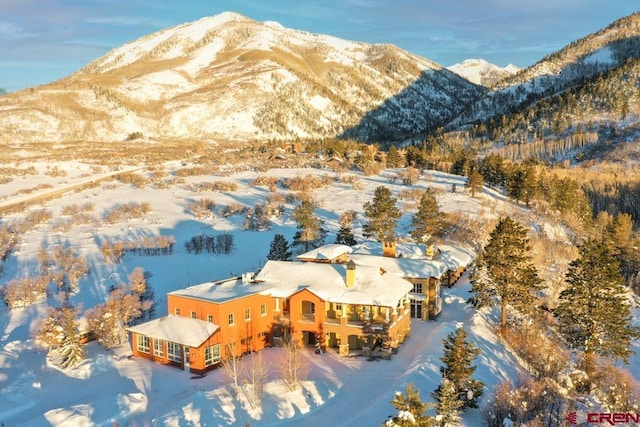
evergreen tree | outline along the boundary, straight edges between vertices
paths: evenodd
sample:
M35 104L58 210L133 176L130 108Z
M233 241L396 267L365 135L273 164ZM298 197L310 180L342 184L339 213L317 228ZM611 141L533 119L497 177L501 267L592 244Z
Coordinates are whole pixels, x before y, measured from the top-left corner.
M476 192L482 191L483 182L483 178L481 174L474 168L470 171L465 184L465 188L469 188L472 198L476 198L475 197Z
M324 242L324 236L326 232L322 227L323 223L315 214L315 208L312 202L304 199L299 206L295 208L292 215L297 224L298 231L294 234L293 245L295 246L304 245L305 251L308 251L312 248L321 246Z
M396 168L404 166L404 160L401 154L394 145L391 145L388 151L386 161L386 166L389 168Z
M507 195L517 201L523 201L528 206L534 197L538 184L534 167L531 165L518 165L511 174L508 183Z
M451 401L451 397L443 395L451 392L442 388L446 381L453 385L458 399L461 403L460 409L471 408L476 408L478 399L482 396L483 392L484 384L477 380L471 378L476 368L472 363L481 352L474 344L467 341L467 335L465 329L460 327L455 331L449 334L443 341L443 349L444 355L440 359L444 365L440 368L443 378L443 383L431 394L437 401L441 400L447 400L448 407L455 407Z
M608 232L610 251L620 262L621 271L626 281L630 279L637 274L640 269L640 251L638 251L638 240L633 230L634 223L631 215L626 213L619 213L608 226Z
M432 189L428 188L421 197L417 212L413 215L412 222L413 231L411 233L412 238L417 242L425 242L429 237L436 236L440 236L444 231L446 225L443 219L443 215L440 211L435 195Z
M588 240L580 249L580 256L571 263L565 277L568 287L560 294L559 305L556 311L560 330L572 348L584 350L585 369L590 377L595 369L594 362L594 355L619 358L626 362L632 353L631 340L639 335L639 330L632 325L631 309L618 263L613 260L605 244L595 240Z
M373 237L382 242L386 236L392 235L399 219L402 215L400 210L396 206L397 199L392 197L391 191L386 186L380 186L375 189L374 197L372 202L365 202L364 207L365 215L369 221L364 227L364 233L365 237Z
M500 155L491 153L486 155L483 159L481 159L478 165L478 172L482 175L483 179L488 185L504 187L507 180L504 164L504 160Z
M347 225L342 225L339 230L337 234L335 243L340 244L351 246L358 244L353 233L351 226Z
M342 244L350 246L357 244L354 234L352 230L352 225L354 221L357 214L353 211L350 210L345 212L341 215L339 220L340 228L337 234L335 243Z
M524 313L531 313L534 306L535 298L534 292L539 288L541 282L532 263L529 240L525 228L508 217L502 217L490 235L489 241L478 258L475 269L471 277L473 297L469 301L476 307L492 307L499 303L501 312L501 333L505 335L507 326L507 307L512 308Z
M289 251L290 246L287 240L283 234L277 233L274 237L270 245L270 249L267 258L268 260L289 261L291 260L292 253L293 252Z
M408 383L404 394L398 391L390 402L398 411L397 415L392 418L393 425L402 427L409 426L435 426L435 420L431 417L424 414L429 410L431 405L422 401L419 390L414 387L413 383Z
M443 379L437 390L431 394L436 401L435 406L436 413L438 416L439 425L442 427L458 424L460 420L460 415L464 406L464 402L461 398L459 393L454 383L443 376Z
M84 358L85 354L83 344L82 345L78 325L75 317L77 312L69 307L65 307L62 312L61 323L63 338L59 350L59 354L63 357L62 368L72 368L78 365Z

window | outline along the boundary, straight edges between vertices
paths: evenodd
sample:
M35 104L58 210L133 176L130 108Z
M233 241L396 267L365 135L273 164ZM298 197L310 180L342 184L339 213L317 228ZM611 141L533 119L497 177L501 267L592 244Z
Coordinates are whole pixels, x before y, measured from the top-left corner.
M138 351L146 353L150 353L150 346L149 337L147 336L141 335L137 335L137 347Z
M195 311L191 311L190 315L192 319L196 319L197 318L196 313Z
M267 311L266 304L262 303L264 304L261 304L261 314L262 316L266 316L267 315Z
M154 339L153 344L154 342L154 355L159 357L163 357L164 353L164 341L158 339Z
M181 363L182 362L181 351L180 345L176 343L172 342L168 342L167 345L167 356L169 360Z
M213 315L209 314L208 316L207 314L207 320L209 323L213 323Z
M251 310L250 308L246 308L245 311L245 320L250 320L251 318Z
M342 311L342 304L335 304L335 310L338 311Z
M220 344L215 344L217 345L210 346L205 348L205 366L210 366L221 361L220 348Z
M414 293L421 294L423 293L423 287L422 283L414 283L412 292Z
M231 325L229 326L234 325L234 314L232 313L231 312L228 316L228 324Z
M181 315L180 314L180 308L178 307L177 306L174 310L174 314L177 316Z

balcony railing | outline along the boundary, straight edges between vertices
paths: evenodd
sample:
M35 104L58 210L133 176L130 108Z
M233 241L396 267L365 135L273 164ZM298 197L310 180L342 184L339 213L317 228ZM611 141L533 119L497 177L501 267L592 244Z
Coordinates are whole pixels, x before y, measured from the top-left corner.
M311 322L315 323L316 320L315 315L314 313L302 313L301 318L301 320L307 322Z

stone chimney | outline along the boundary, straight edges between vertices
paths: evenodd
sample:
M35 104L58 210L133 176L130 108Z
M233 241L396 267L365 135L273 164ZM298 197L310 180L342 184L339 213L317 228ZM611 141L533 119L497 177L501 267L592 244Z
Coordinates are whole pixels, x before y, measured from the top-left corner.
M349 260L346 265L346 278L345 283L347 288L351 288L355 284L356 278L356 265L354 261L353 260Z

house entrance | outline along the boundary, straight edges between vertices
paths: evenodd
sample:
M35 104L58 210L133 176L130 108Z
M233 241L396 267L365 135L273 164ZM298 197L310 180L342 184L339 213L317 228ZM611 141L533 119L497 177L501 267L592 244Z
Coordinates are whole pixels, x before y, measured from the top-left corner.
M316 333L312 331L302 331L303 339L303 345L315 345L316 341Z
M419 300L411 299L410 304L410 316L411 318L415 318L422 319L423 301Z

